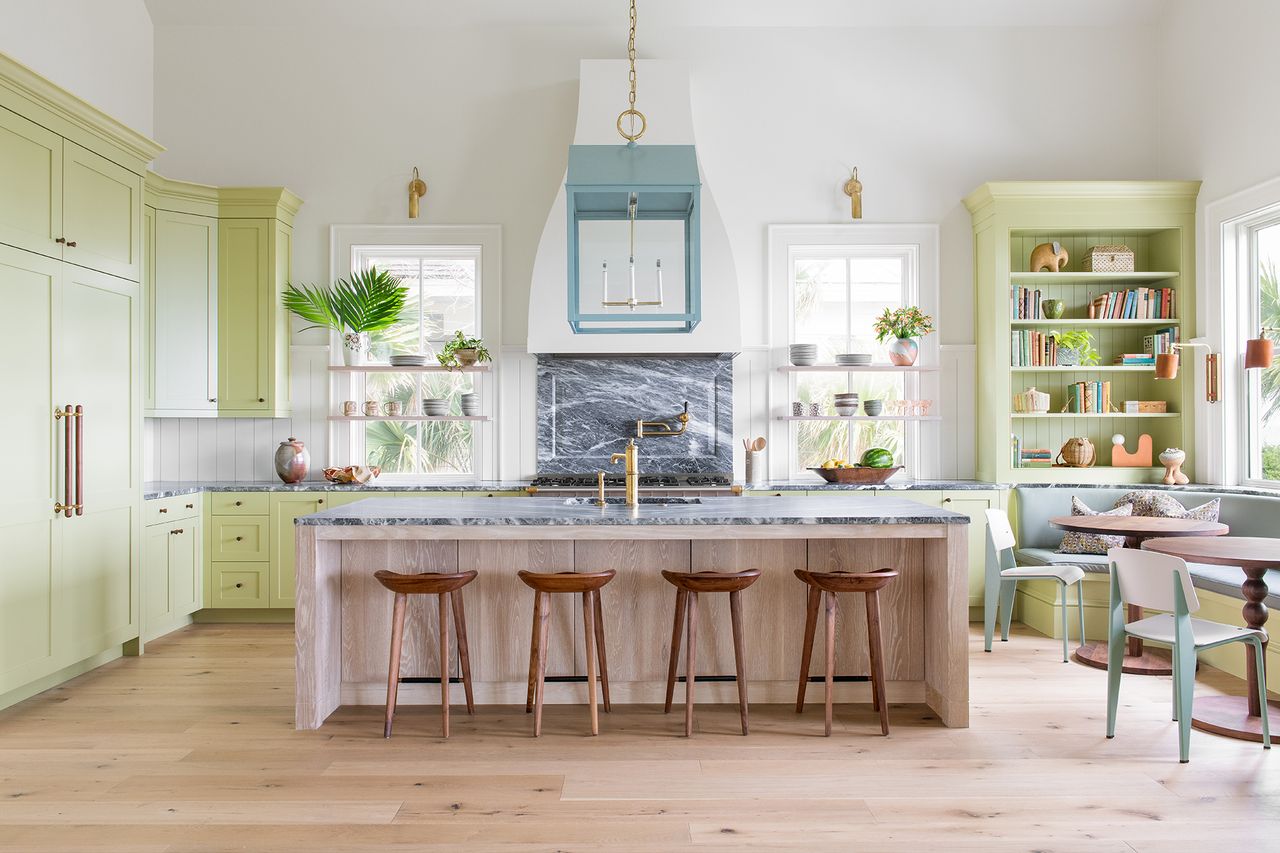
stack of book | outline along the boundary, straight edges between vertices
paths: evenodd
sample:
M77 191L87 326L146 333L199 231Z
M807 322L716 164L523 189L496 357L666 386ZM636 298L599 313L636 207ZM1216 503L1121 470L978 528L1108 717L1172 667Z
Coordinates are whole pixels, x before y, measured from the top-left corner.
M1038 319L1044 319L1041 308L1042 294L1041 290L1037 289L1032 290L1024 287L1016 286L1011 289L1011 318L1019 320Z
M1090 414L1106 413L1112 411L1111 394L1111 383L1107 381L1083 381L1070 384L1065 388L1067 412L1073 413Z
M1057 341L1051 334L1028 330L1013 330L1011 341L1011 366L1017 367L1028 366L1051 366L1057 364Z
M1123 291L1114 291L1103 294L1091 299L1089 307L1089 319L1171 319L1176 317L1176 291L1171 288L1137 288Z
M1155 363L1155 356L1151 353L1122 353L1114 358L1113 364L1121 366L1149 366L1153 367Z
M1173 353L1173 344L1180 343L1180 333L1178 327L1165 327L1156 330L1150 335L1144 336L1143 343L1144 353L1151 355Z
M1020 457L1019 467L1026 468L1048 468L1052 467L1052 454L1050 450L1046 449L1022 449Z

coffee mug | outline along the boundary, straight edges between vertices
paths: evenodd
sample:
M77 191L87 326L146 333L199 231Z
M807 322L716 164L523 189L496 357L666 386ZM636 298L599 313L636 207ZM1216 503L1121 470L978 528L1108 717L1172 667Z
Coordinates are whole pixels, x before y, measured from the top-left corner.
M380 408L377 401L369 400L364 403L363 410L365 415L372 417L379 415Z
M383 407L383 409L386 415L392 417L399 416L402 411L402 405L400 401L396 400L386 401Z
M359 409L359 408L355 400L348 400L343 402L342 407L342 412L344 416L349 417L355 416Z

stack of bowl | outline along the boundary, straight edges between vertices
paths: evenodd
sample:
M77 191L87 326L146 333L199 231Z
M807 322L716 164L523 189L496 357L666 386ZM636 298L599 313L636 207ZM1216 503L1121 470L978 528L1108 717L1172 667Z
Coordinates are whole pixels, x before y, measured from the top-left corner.
M440 398L427 398L422 401L423 414L427 416L444 416L449 414L449 400Z
M872 360L872 355L867 353L842 353L835 356L836 364L844 366L867 366L871 364Z
M817 346L813 344L801 344L797 343L790 346L790 360L793 365L800 366L810 366L816 363L818 355L817 350Z
M842 392L834 395L834 407L837 415L841 417L848 417L856 415L859 407L859 396L857 392Z

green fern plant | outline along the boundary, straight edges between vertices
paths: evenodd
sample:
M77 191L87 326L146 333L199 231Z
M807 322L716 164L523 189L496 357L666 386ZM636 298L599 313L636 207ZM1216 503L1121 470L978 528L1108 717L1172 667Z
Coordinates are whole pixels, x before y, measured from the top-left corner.
M285 308L312 325L305 328L327 328L342 333L346 332L361 333L386 329L397 321L404 307L409 290L400 283L400 279L387 272L371 267L366 270L356 272L348 279L339 279L330 287L295 286L289 283L281 299Z

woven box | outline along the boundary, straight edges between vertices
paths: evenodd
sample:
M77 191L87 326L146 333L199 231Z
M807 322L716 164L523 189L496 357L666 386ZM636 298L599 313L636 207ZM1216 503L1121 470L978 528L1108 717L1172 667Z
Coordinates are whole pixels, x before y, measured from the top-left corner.
M1124 403L1124 414L1162 414L1167 413L1167 401L1144 401L1126 400Z
M1135 266L1134 253L1129 247L1122 245L1097 245L1089 248L1083 260L1083 270L1087 272L1134 272Z

